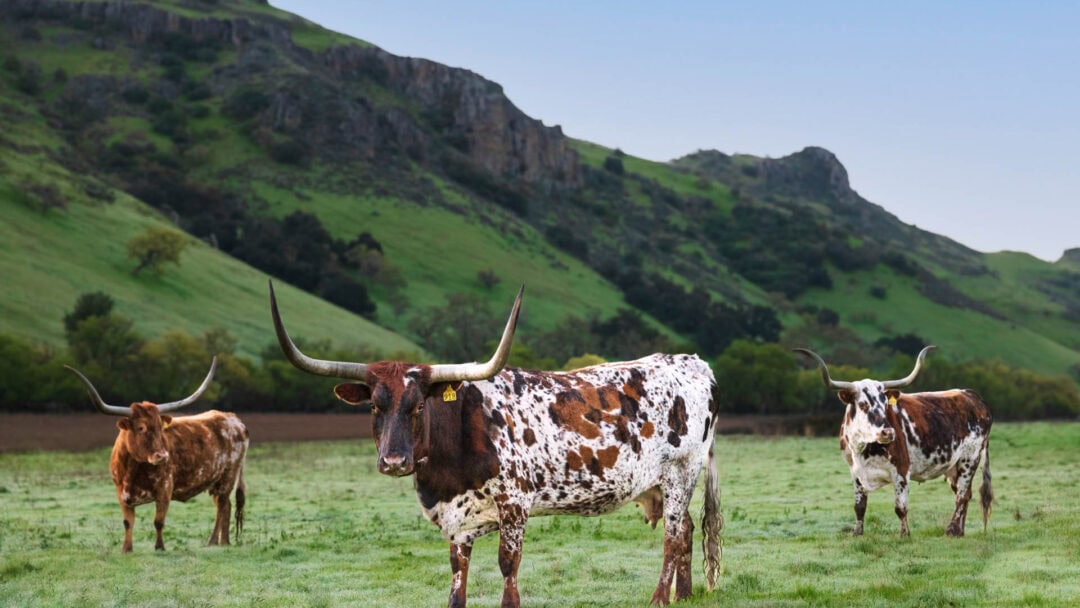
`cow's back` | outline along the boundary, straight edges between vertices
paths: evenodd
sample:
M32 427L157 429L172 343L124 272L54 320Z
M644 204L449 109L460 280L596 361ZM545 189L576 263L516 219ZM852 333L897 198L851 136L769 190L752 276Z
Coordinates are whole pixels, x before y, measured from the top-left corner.
M233 485L242 466L248 444L248 432L245 426L235 414L211 410L193 416L175 417L172 422L164 431L170 454L170 463L173 473L173 499L184 501L204 491L228 490L224 487Z
M981 449L992 425L992 415L988 406L974 390L951 390L949 391L902 394L897 404L900 413L911 462L911 477L917 480L932 479L942 474L959 460L978 453Z
M533 372L508 368L493 380L485 405L491 417L505 420L492 438L499 450L503 480L510 493L521 493L534 514L565 513L596 514L611 511L659 484L670 461L703 461L711 444L714 376L706 363L694 355L654 355L634 361L605 364L568 372Z

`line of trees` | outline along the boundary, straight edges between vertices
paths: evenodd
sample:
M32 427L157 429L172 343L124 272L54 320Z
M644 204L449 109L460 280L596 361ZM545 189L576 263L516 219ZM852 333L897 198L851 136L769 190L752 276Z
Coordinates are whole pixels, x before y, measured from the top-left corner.
M67 346L63 351L35 345L0 333L0 409L11 411L91 411L82 387L62 365L72 364L92 379L107 401L125 405L134 400L168 400L189 392L205 374L212 355L220 360L213 385L192 411L213 407L237 411L341 411L330 390L337 381L300 372L284 359L276 342L266 343L257 361L238 355L236 340L225 329L213 329L197 337L176 329L149 340L139 333L132 320L116 313L111 297L101 292L82 295L63 320ZM842 414L842 404L822 384L819 372L780 344L737 339L710 362L717 377L722 411L737 414ZM980 393L999 420L1080 417L1080 391L1070 378L1046 376L1010 367L998 360L957 363L932 356L910 391L968 387ZM623 310L610 319L569 317L550 330L516 338L509 365L538 369L571 369L610 360L630 359L652 352L689 350L669 340L632 311ZM426 338L426 346L440 361L469 361L494 349L502 323L481 298L455 293L445 305L427 308L414 316L413 331ZM364 348L336 348L325 342L300 342L303 351L320 358L361 361L389 359L417 360L417 353L386 353ZM906 376L915 361L910 354L897 353L881 370L832 364L829 371L836 379L891 378Z

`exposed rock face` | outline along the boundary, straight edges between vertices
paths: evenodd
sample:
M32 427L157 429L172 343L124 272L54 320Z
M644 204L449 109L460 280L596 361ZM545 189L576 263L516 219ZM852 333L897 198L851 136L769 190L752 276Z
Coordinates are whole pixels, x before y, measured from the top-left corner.
M1073 248L1065 251L1057 263L1065 265L1080 267L1080 248Z
M700 151L673 161L674 165L692 173L713 178L739 191L742 199L781 200L790 204L815 203L829 206L833 212L830 221L839 222L855 236L877 243L892 243L901 251L925 250L931 253L937 263L965 274L980 274L987 271L977 253L962 244L904 223L882 207L863 198L851 188L846 169L832 152L819 147L809 147L779 159L746 157L732 157L715 150Z
M75 19L123 27L135 43L143 43L157 35L174 32L186 33L199 40L213 39L223 41L238 46L258 38L269 39L282 44L291 44L290 30L288 24L269 17L261 18L257 21L248 19L190 18L147 5L118 1L92 2L66 2L62 0L6 0L0 4L0 15L26 19Z
M399 57L374 47L338 47L327 50L323 58L325 64L338 75L348 78L357 73L377 73L382 75L386 86L408 98L418 100L425 110L448 135L464 142L459 148L484 169L497 176L523 179L529 183L579 185L582 179L578 154L571 149L559 126L549 127L526 115L505 96L500 86L468 70L453 68L423 59Z
M306 140L317 153L330 159L371 158L382 154L402 152L415 160L434 158L433 149L438 143L430 134L432 126L476 167L502 179L523 181L543 189L574 187L582 185L580 160L558 127L548 127L524 114L504 94L500 86L472 72L421 59L399 57L374 47L334 47L318 55L292 44L290 22L263 15L237 18L190 18L147 5L122 2L66 2L59 0L6 0L0 3L0 17L91 22L124 32L137 47L164 35L182 33L198 41L213 40L241 49L237 67L218 71L213 82L217 95L280 62L267 48L315 71L310 77L288 78L261 85L279 87L268 92L274 103L263 123ZM431 124L422 126L406 107L375 107L346 86L349 81L375 76L379 85L401 96Z
M779 159L763 159L759 164L759 175L762 179L767 190L775 193L803 197L833 204L853 204L860 198L851 188L846 170L833 153L820 147L807 147L801 151Z

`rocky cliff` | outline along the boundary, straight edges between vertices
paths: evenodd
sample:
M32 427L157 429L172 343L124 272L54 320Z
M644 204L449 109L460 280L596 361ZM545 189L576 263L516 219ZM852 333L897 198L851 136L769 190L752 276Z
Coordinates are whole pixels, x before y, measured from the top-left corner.
M135 48L150 46L170 38L187 37L198 43L225 45L238 51L238 60L230 68L214 70L212 82L216 94L227 95L240 84L261 87L273 102L260 118L264 125L303 141L313 153L332 160L406 154L414 160L438 162L447 156L446 145L476 168L503 179L518 180L546 189L580 186L582 177L579 159L558 127L549 127L523 113L505 96L500 86L470 71L420 59L400 57L371 46L335 46L315 52L294 43L292 34L296 27L318 27L297 18L277 18L262 11L243 11L253 3L228 3L243 16L219 17L213 10L218 5L195 2L182 4L183 14L148 4L121 2L66 2L59 0L7 0L0 4L0 19L33 22L59 21L96 33L95 47L105 48L119 36ZM303 71L272 70L290 64L303 65ZM205 10L207 16L188 16Z

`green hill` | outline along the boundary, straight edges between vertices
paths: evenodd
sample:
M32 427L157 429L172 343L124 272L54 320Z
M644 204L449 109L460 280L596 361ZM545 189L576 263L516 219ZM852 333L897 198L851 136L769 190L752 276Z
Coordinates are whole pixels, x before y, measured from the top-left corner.
M60 318L84 290L103 289L146 331L227 327L253 355L269 341L263 278L268 274L301 287L288 319L295 334L348 344L366 342L388 352L424 348L438 358L443 337L419 329L420 320L453 293L468 293L499 318L521 282L529 286L520 340L557 363L594 346L605 356L632 356L662 344L716 355L737 338L800 344L842 354L854 364L882 369L892 360L891 339L908 334L938 344L953 361L996 358L1044 373L1063 374L1080 369L1080 265L1072 256L1052 265L1018 253L981 254L949 239L907 225L850 189L843 165L828 151L812 147L778 160L702 151L666 164L647 161L589 142L575 141L519 111L496 84L468 71L395 55L255 1L239 0L111 3L17 0L0 5L0 208L0 266L9 289L0 297L0 331L59 345L62 337ZM197 242L163 278L132 277L124 244L146 225L175 225Z

